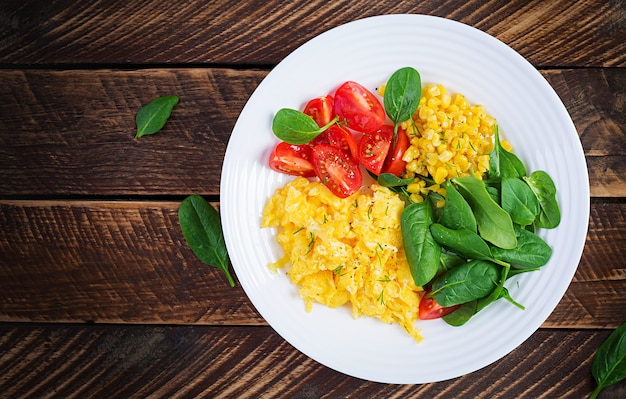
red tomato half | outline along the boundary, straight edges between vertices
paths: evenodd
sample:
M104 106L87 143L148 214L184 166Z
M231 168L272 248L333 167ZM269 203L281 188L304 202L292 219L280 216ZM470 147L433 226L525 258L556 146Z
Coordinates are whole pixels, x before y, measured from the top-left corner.
M319 144L313 147L312 155L314 169L318 178L337 196L341 198L345 198L356 192L361 187L363 179L358 163L353 158L337 147L325 144Z
M390 151L386 160L382 173L390 173L399 176L405 171L406 162L402 160L404 154L410 144L409 139L406 133L403 129L399 128L398 129L397 139L395 145L392 151Z
M370 133L375 131L381 127L385 120L386 116L385 110L376 96L364 87L356 82L349 81L344 83L336 90L334 100L334 113L340 117L340 120L346 120L349 128L365 133Z
M316 176L312 161L312 147L308 145L294 145L284 142L280 142L274 149L270 156L269 165L272 169L285 174L307 177L312 177Z
M419 310L418 315L419 319L423 320L427 320L439 318L444 316L452 312L462 305L457 305L449 307L443 307L436 302L434 298L427 296L431 291L427 289L424 294L420 301L419 306Z
M356 140L350 131L343 127L338 125L333 125L323 132L309 143L313 145L322 144L327 144L341 149L355 159L357 159L358 153L358 145Z
M393 135L393 126L388 125L384 125L374 132L362 135L359 145L358 159L364 167L376 175L380 174L385 163L386 158L391 146Z
M312 117L318 125L318 126L322 127L328 124L335 117L334 110L334 101L332 95L327 95L321 97L315 98L309 101L306 105L303 112L308 115Z

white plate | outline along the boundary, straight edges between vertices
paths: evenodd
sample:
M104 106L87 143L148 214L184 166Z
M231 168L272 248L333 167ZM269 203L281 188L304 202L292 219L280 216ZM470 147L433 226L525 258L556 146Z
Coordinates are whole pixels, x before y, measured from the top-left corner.
M226 152L221 179L221 215L227 248L238 279L257 310L282 337L304 354L333 369L358 378L385 383L426 383L454 378L479 369L505 356L537 330L554 309L567 289L579 262L585 241L589 214L589 186L585 159L575 127L563 104L544 78L521 56L503 43L483 32L463 24L442 18L419 15L387 15L358 20L330 30L302 45L273 69L253 93L236 123ZM539 232L553 248L553 258L540 271L521 275L507 285L513 297L527 308L523 311L502 300L491 305L462 327L451 327L440 320L416 322L425 340L418 345L399 325L389 325L370 318L353 319L348 308L332 309L317 304L311 313L306 312L302 301L284 273L273 274L266 265L282 256L282 250L275 242L275 230L260 228L262 209L276 188L285 184L291 178L269 170L267 163L270 152L277 141L271 130L271 121L276 111L282 107L301 108L311 98L330 92L345 80L354 80L373 90L399 68L412 65L420 72L423 83L443 83L450 91L463 93L470 102L483 104L489 113L497 119L501 132L512 144L529 171L546 170L556 182L563 220L558 228Z

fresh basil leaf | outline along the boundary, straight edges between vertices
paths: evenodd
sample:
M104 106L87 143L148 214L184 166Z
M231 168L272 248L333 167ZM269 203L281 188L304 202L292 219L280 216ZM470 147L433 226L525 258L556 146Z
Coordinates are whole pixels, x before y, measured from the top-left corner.
M281 108L276 114L273 119L272 125L272 129L276 137L290 144L304 144L309 142L338 121L338 117L336 117L328 124L320 128L312 117L294 109L286 108Z
M453 181L457 186L462 196L466 199L473 211L475 216L480 236L485 240L501 248L513 248L518 244L510 215L497 204L488 192L483 182L472 176L454 178Z
M423 286L427 284L435 277L440 265L441 248L436 242L432 236L429 227L433 222L433 215L429 200L418 203L413 203L406 206L401 215L401 229L407 260L412 275L416 285Z
M235 287L235 282L229 270L229 259L224 239L219 215L218 211L199 195L191 195L184 199L179 208L178 214L180 226L186 241L193 252L202 262L210 266L216 267L223 271L227 278L231 287Z
M537 197L539 204L540 210L535 223L538 227L550 229L559 226L561 216L559 206L556 197L556 188L554 183L550 176L544 171L539 170L534 172L529 176L523 178Z
M626 322L615 329L609 336L599 347L594 357L592 364L592 374L598 385L590 397L591 399L596 398L599 392L606 387L616 383L626 378Z
M431 294L438 304L445 307L458 305L482 298L488 295L497 287L500 273L499 267L489 261L473 260L465 264L452 269L443 275L433 281Z
M421 97L421 78L419 72L415 69L411 67L404 67L394 72L389 79L385 87L383 102L384 108L391 121L394 122L394 133L397 132L397 125L411 118L418 108Z
M169 118L173 108L179 101L178 96L163 96L155 99L146 104L137 112L135 120L136 120L137 130L135 138L153 134L161 130Z

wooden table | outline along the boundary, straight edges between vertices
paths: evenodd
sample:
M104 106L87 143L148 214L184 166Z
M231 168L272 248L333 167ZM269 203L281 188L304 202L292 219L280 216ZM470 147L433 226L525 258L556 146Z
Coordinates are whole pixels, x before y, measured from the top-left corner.
M184 1L8 0L0 6L0 397L282 397L312 398L417 397L446 398L583 398L592 391L591 360L598 346L626 317L626 6L620 1L585 0L401 1ZM304 42L333 27L363 17L394 13L421 13L458 20L493 35L525 56L553 86L572 116L585 151L591 187L591 209L586 247L572 283L557 308L537 332L509 355L482 370L449 381L420 385L389 385L365 381L338 373L301 354L275 333L253 307L240 285L230 289L222 273L199 262L184 242L178 223L177 208L187 194L198 193L218 205L223 154L238 114L258 84L278 62ZM135 112L156 96L177 94L181 99L164 131L148 139L134 140ZM626 398L625 383L604 390L604 398Z

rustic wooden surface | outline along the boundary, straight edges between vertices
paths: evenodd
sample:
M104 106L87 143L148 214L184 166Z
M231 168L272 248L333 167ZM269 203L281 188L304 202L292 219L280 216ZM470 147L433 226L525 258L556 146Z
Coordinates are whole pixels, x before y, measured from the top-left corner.
M0 397L295 397L571 398L585 398L594 388L590 370L593 353L611 331L626 320L626 8L624 1L514 0L452 2L370 1L234 1L136 2L84 0L10 1L0 3ZM419 385L390 385L364 381L333 371L295 350L269 327L239 287L230 289L220 272L197 261L186 245L178 226L177 209L184 196L197 192L218 205L222 161L232 127L249 96L273 66L301 44L328 29L359 18L390 13L418 13L446 17L482 29L515 49L537 67L563 100L576 126L587 159L591 192L589 232L580 264L566 295L540 329L512 353L488 367L450 381ZM182 99L161 135L134 140L134 115L139 107L158 95L174 93ZM606 389L602 398L626 398L625 382Z

